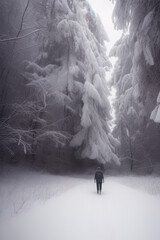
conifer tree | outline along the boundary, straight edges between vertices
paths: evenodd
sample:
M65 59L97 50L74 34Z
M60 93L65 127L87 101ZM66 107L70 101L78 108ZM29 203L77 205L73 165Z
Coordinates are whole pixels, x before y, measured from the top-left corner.
M103 163L114 161L119 164L118 159L114 153L115 149L114 145L116 141L109 132L108 121L110 118L110 106L107 97L109 94L105 77L105 70L109 69L111 65L106 55L106 51L104 43L108 38L99 19L94 13L85 0L77 0L71 1L67 0L61 1L60 0L52 1L54 0L45 2L45 7L39 11L43 13L44 18L43 23L46 29L41 35L42 42L39 55L35 62L28 62L26 69L27 71L26 76L29 81L28 85L34 89L38 104L38 108L45 107L45 114L42 116L38 115L37 118L44 118L48 121L52 119L51 110L48 105L53 106L53 111L56 109L63 114L61 125L59 129L61 133L64 131L73 136L69 145L76 150L76 158L95 159ZM39 3L35 2L35 6ZM41 20L38 24L42 24ZM36 138L39 134L38 132Z
M149 132L153 130L155 134L154 125L150 122L150 115L153 120L157 121L158 117L158 105L154 111L152 110L155 108L160 87L159 83L160 69L158 64L160 55L160 44L159 39L160 33L158 25L160 18L160 1L158 0L150 1L152 0L143 1L139 0L133 1L116 1L113 16L113 21L117 29L122 29L124 35L112 51L113 55L118 56L118 65L115 73L117 78L116 89L117 87L117 101L124 103L120 105L123 106L122 111L118 111L117 112L117 122L120 124L119 114L122 112L124 117L127 122L127 126L131 125L135 132L131 134L133 135L135 144L140 139L139 134L141 135L143 140L140 144L144 147L141 150L141 159L145 158L145 155L152 155L154 151L158 154L160 153L155 144L155 149L151 151L149 150L147 137ZM150 134L151 141L157 141L157 136L153 134ZM134 118L128 120L128 113L134 113ZM120 91L125 88L130 88L124 92ZM124 106L127 106L127 111L125 111ZM128 111L129 106L130 108L129 112Z

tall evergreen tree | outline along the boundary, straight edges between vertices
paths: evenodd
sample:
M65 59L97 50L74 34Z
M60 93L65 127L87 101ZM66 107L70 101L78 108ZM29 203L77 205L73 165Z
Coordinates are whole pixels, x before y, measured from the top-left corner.
M131 135L134 140L134 144L138 143L141 138L142 140L141 145L143 146L138 157L140 162L143 162L143 158L149 160L153 155L158 157L160 153L155 143L153 149L149 148L149 142L157 142L159 138L155 132L155 128L159 127L155 125L150 121L150 115L153 120L157 120L156 114L158 110L158 106L151 116L151 113L155 106L160 87L159 81L160 71L159 64L158 64L160 56L160 44L159 39L160 33L158 25L160 20L160 1L158 0L150 1L152 0L143 1L139 0L133 1L121 1L116 1L113 16L113 21L116 28L124 31L124 36L111 52L118 57L118 66L115 73L117 78L117 101L123 102L123 107L122 110L117 111L117 120L119 125L120 123L119 115L123 113L123 123L127 121L127 126L131 126L134 131ZM131 113L134 117L127 119ZM127 87L126 91L122 92L122 89ZM150 133L149 139L148 141L148 133ZM139 138L139 133L143 137ZM127 36L126 32L130 33ZM126 111L124 106L127 106Z
M36 119L47 121L47 125L53 119L54 111L59 114L62 118L61 124L59 128L60 133L65 132L73 136L70 144L76 151L76 158L95 159L102 163L113 161L119 163L118 159L114 153L114 145L115 141L109 132L108 121L110 118L110 106L107 97L109 93L106 85L105 72L110 67L110 63L106 55L106 51L104 41L107 40L107 36L99 19L93 12L85 0L64 1L56 0L44 1L44 8L40 10L44 17L43 24L46 29L41 35L42 43L39 55L35 62L28 62L26 69L27 71L26 76L29 81L28 85L34 89L36 98L33 98L34 102L38 103L37 107L43 108L44 114L37 115ZM50 130L49 134L53 135L53 129L50 125ZM36 131L36 139L42 135ZM53 114L51 111L51 104L52 106ZM42 21L38 22L41 26ZM36 1L35 6L39 3Z

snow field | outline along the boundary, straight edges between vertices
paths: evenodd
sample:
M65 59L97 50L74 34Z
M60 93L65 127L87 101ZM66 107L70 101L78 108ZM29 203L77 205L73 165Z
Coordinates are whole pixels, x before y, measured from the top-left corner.
M40 198L30 200L30 204L27 208L23 207L18 213L7 217L0 217L0 239L3 240L87 240L150 240L160 240L160 229L159 225L160 221L160 182L158 177L105 177L102 195L97 195L92 176L84 177L75 177L55 176L44 174L36 174L30 173L30 181L26 179L25 173L18 177L19 181L23 175L23 182L19 186L19 192L22 185L23 191L32 194L30 190L33 186L37 185L34 195L38 194ZM49 198L45 198L45 194L39 192L44 192L48 189ZM38 178L40 183L38 186ZM13 197L16 198L15 194ZM11 189L11 184L9 188ZM55 191L56 184L57 187Z

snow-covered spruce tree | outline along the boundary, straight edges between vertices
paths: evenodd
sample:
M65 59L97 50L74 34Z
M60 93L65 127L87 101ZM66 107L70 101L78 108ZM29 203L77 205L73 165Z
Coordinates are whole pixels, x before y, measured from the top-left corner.
M159 39L160 33L159 27L160 15L160 1L153 1L149 0L145 1L138 0L134 1L125 1L117 0L116 3L113 15L113 20L116 27L123 30L125 35L126 30L130 32L127 38L126 50L125 48L123 53L118 56L123 67L125 66L126 61L122 61L128 59L128 55L130 55L130 68L127 74L131 74L131 79L130 84L133 90L132 93L135 93L136 100L136 104L138 104L138 112L140 111L138 123L142 122L142 124L138 125L137 129L143 136L143 145L147 151L147 154L152 154L153 152L160 153L156 146L154 150L150 151L151 148L146 148L147 145L148 147L147 138L148 133L152 127L154 133L155 126L149 121L151 113L155 106L156 102L156 98L160 89L159 79L160 75L160 68L158 63L160 56L160 43ZM159 140L152 133L150 136L151 142ZM156 114L152 114L152 118L154 118ZM127 81L125 83L119 84L124 86ZM139 138L134 141L137 142ZM140 153L143 154L143 151ZM120 49L117 51L121 51Z
M122 159L127 160L129 158L131 171L133 167L133 163L138 156L137 155L139 151L139 147L136 143L138 138L140 140L140 135L139 128L145 125L145 114L143 104L139 100L139 94L138 90L137 85L133 84L132 65L133 48L129 43L129 36L127 35L119 39L111 51L109 56L119 57L115 67L112 78L114 87L116 88L116 101L115 105L116 109L116 126L114 130L114 133L117 138L119 138L121 145L119 149L119 153Z
M156 98L157 98L160 86L159 85L159 80L160 68L158 63L160 56L160 32L159 28L160 14L160 1L158 0L150 1L152 0L143 1L139 0L133 1L120 1L122 0L116 2L113 17L115 25L118 29L123 29L124 31L129 28L129 45L131 45L133 49L132 54L133 52L132 66L133 78L134 84L138 84L138 89L141 96L142 101L146 107L145 109L147 112L147 116L150 116L151 111L156 104Z
M55 1L51 0L45 2L45 16L44 21L46 28L44 35L42 32L42 45L40 49L40 53L37 59L34 63L29 62L27 66L27 72L26 76L29 81L28 85L32 87L37 94L37 98L41 99L46 106L44 117L48 122L48 117L52 118L55 111L61 113L57 118L61 116L61 122L59 130L67 132L73 136L69 146L75 149L75 154L74 158L81 159L93 159L103 163L114 161L119 164L118 159L114 153L115 139L110 135L107 121L110 119L110 106L107 97L109 93L107 87L105 77L105 70L110 69L110 64L106 55L106 51L104 41L107 40L107 36L99 19L93 12L86 1L82 0L66 0L62 1L58 0ZM49 106L52 106L53 113Z
M104 40L108 40L99 19L95 17L91 10L84 1L83 4L83 8L81 6L81 11L83 10L82 14L83 13L81 21L78 26L80 34L78 39L80 47L80 52L82 51L84 54L84 59L80 59L81 63L79 66L79 71L84 75L81 81L83 84L83 90L81 98L82 103L79 108L80 124L77 125L75 129L76 133L71 142L71 146L76 148L76 156L79 158L83 158L96 159L102 163L110 162L112 160L118 163L118 160L116 156L113 152L114 150L113 143L114 141L112 137L109 133L108 125L107 121L109 120L110 116L109 112L110 108L107 97L108 91L106 84L105 75L105 68L111 67L106 55L104 44ZM86 9L85 13L83 9Z

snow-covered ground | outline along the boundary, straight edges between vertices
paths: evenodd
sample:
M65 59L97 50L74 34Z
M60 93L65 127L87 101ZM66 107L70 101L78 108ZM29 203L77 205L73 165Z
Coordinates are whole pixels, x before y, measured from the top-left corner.
M113 177L105 176L102 195L97 195L93 180L93 176L62 176L50 175L46 173L35 173L28 171L24 171L18 173L10 172L9 175L2 175L0 178L0 240L98 240L160 240L160 179L157 177L119 177Z

